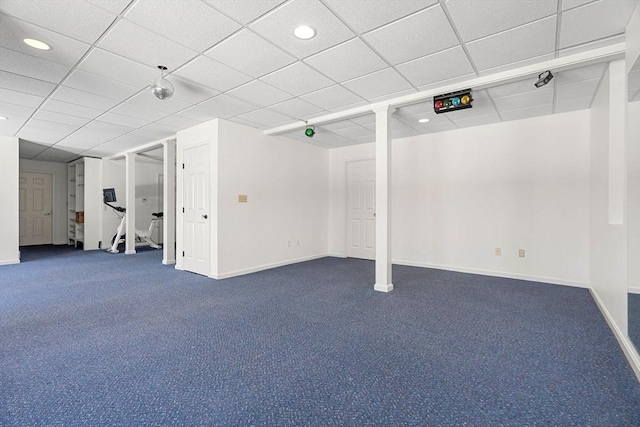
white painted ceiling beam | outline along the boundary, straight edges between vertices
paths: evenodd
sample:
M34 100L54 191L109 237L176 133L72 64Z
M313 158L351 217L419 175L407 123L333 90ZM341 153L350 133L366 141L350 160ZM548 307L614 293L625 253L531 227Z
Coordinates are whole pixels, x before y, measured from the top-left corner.
M535 64L471 79L464 82L460 82L383 101L317 117L304 122L297 122L264 130L265 135L276 135L286 133L305 128L310 125L320 125L368 114L375 110L385 106L400 107L417 103L431 98L437 95L451 92L462 89L470 88L477 90L521 80L525 78L534 76L546 70L550 70L554 73L598 63L607 62L625 57L625 42L567 56L553 59Z

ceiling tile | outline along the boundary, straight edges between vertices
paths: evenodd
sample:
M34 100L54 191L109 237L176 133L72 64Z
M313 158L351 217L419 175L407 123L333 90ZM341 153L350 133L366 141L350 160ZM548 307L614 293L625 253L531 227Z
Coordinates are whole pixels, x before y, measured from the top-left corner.
M326 110L331 110L346 106L365 102L362 98L358 96L339 85L335 85L303 96L300 98Z
M149 109L167 113L163 117L169 114L173 114L189 107L189 104L173 97L168 99L160 100L155 97L149 92L145 91L128 100L127 103Z
M528 92L533 92L541 89L536 88L534 84L537 80L537 76L532 76L529 78L518 81L497 86L491 87L487 89L490 95L494 98L500 98Z
M0 89L0 100L4 103L8 103L28 107L36 108L43 102L45 98L40 96L30 95L6 89Z
M7 117L10 121L14 116L21 117L29 117L35 112L36 108L17 105L0 101L0 115Z
M124 99L117 100L86 92L64 86L60 86L56 90L50 97L51 99L68 102L69 103L97 109L107 110L116 105Z
M300 119L307 118L311 115L319 113L324 111L323 109L297 98L293 98L284 102L270 106L270 109L274 110L289 116Z
M419 135L419 132L411 128L407 128L405 129L401 129L392 131L392 137L393 139L397 139L409 137Z
M56 85L52 83L34 79L17 74L1 71L0 72L0 88L7 89L38 96L46 97L55 89Z
M301 62L297 62L293 64L281 69L259 79L273 86L293 95L297 96L318 90L336 83L319 73L307 65Z
M506 30L553 15L557 12L558 0L484 0L480 1L456 0L448 0L445 5L463 41L467 42Z
M82 1L18 0L2 0L2 12L58 32L90 44L94 43L107 29L116 18L115 14L110 13L89 3Z
M128 115L124 115L111 112L109 112L100 116L99 119L100 121L129 127L136 128L144 126L150 123L152 121L148 120L139 118Z
M228 120L235 123L241 124L248 127L259 128L262 126L257 123L256 123L249 121L245 119L242 119L238 117L234 117L227 119Z
M37 155L48 147L49 147L49 144L40 144L32 142L23 139L19 141L19 158L30 158Z
M397 0L386 2L383 7L375 7L369 2L361 0L326 0L326 3L343 19L353 28L360 33L366 32L408 15L432 5L438 0Z
M540 105L551 104L553 103L553 87L549 85L549 87L541 88L535 91L523 93L511 96L499 98L494 98L494 100L496 107L501 113L504 111L519 109L526 107L531 107Z
M219 94L219 92L193 83L192 82L175 77L170 77L169 79L175 89L173 97L177 100L185 102L189 104L196 104Z
M445 115L450 120L466 119L471 117L491 115L496 114L496 110L491 102L472 102L472 108L459 110L446 113L441 113L441 115Z
M578 110L587 109L589 108L593 97L587 97L585 98L581 98L560 102L556 102L554 113L561 113Z
M0 68L4 71L36 79L54 83L59 83L70 70L72 68L39 58L0 47L0 57L2 60L0 63Z
M201 56L178 70L174 74L179 77L184 78L198 84L221 91L226 91L239 86L252 80L253 78L232 68L218 62L206 56Z
M42 105L41 109L60 114L74 116L87 119L93 119L103 113L103 111L79 105L53 99L49 99Z
M358 125L347 128L334 130L332 132L338 135L348 138L364 137L374 135L374 132L364 127Z
M42 129L47 129L61 132L71 133L77 130L81 126L67 124L32 118L29 120L28 125L30 127Z
M140 90L140 88L117 82L113 80L80 70L75 69L64 82L64 86L78 90L91 93L118 100L123 100L131 96Z
M131 0L85 0L85 1L103 9L111 13L116 15L121 14L124 10L131 2Z
M33 141L36 141L44 143L52 144L60 140L71 133L71 132L64 130L60 130L44 129L27 126L25 125L17 134L18 137Z
M413 88L398 72L391 68L387 69L375 72L371 74L343 83L344 86L364 98L368 100Z
M207 3L243 24L247 24L252 21L268 12L284 2L284 0L262 0L242 1L214 0L202 0Z
M603 75L606 65L607 64L595 64L589 66L577 68L570 70L560 72L554 75L556 81L558 85L562 85L595 78L599 78Z
M74 66L90 48L90 45L70 38L26 22L0 14L0 46L28 55L69 66ZM46 51L31 48L22 41L26 38L33 38L47 43L53 49Z
M360 38L356 38L305 59L305 62L336 81L341 82L365 75L385 68L388 66L386 62L363 42Z
M205 108L199 106L195 106L188 109L182 111L175 116L184 117L201 122L208 121L216 118L215 113Z
M171 40L126 20L120 20L108 33L100 42L97 46L103 49L126 57L143 64L154 67L160 65L166 66L171 71L195 56L195 52Z
M477 77L476 72L472 73L466 74L460 76L425 85L418 86L418 90L421 91L432 90L430 89L440 88L454 84L458 85L460 83L466 82Z
M160 119L165 117L171 113L164 112L157 110L142 107L138 104L135 104L130 101L127 101L117 106L110 111L111 112L118 114L132 117L145 120L152 122Z
M106 122L97 120L94 120L86 125L85 128L111 134L115 136L114 137L123 135L128 133L134 130L134 128L129 127Z
M56 148L65 149L85 150L101 144L110 140L114 139L114 135L109 132L103 132L86 128L82 128L61 140L56 144Z
M13 116L8 118L8 120L0 120L0 135L9 136L13 136L23 125L27 121L28 117Z
M591 42L585 43L570 47L566 48L560 49L558 57L563 57L576 54L603 47L619 43L625 42L625 34L619 34L612 36L608 37L598 40Z
M228 92L229 94L260 106L268 106L285 100L291 98L291 95L284 92L258 80L256 80Z
M370 123L375 123L376 119L375 114L371 113L370 114L366 114L361 116L355 117L350 119L351 122L361 125L372 124Z
M479 70L483 70L553 52L555 47L556 16L545 19L466 44L472 59Z
M153 123L149 125L128 134L134 137L139 137L145 139L147 143L167 138L174 137L176 133L171 127L164 126L156 123Z
M479 76L484 76L494 74L501 72L523 67L530 65L537 64L551 60L555 58L555 53L550 53L531 58L526 59L521 61L516 61L492 68L485 69L478 72Z
M202 2L190 1L186 6L184 2L172 0L140 0L126 13L126 18L141 26L146 28L198 52L206 50L241 28L239 24Z
M79 127L89 122L93 118L87 118L76 116L70 115L63 113L56 112L39 109L33 116L33 118L53 122L72 125Z
M173 115L164 118L156 122L161 125L171 128L177 131L189 128L198 124L202 122L200 121L191 119L186 117L182 117L177 115Z
M552 104L548 104L544 105L540 105L519 109L501 112L501 116L503 121L516 120L540 116L552 114Z
M417 86L432 84L443 80L447 80L451 78L469 74L474 72L474 71L466 55L460 45L451 49L417 59L397 66L396 69L401 73L413 84Z
M225 119L231 117L243 114L259 109L259 107L234 98L224 94L222 94L200 104L199 107L207 110L208 117L212 118L216 117Z
M391 93L374 98L367 99L370 103L375 103L396 98L411 94L417 92L416 88L412 88L396 92Z
M581 98L592 97L601 78L594 78L596 79L591 79L563 85L558 85L556 88L556 102L561 102Z
M562 5L562 11L570 9L595 1L596 0L563 0Z
M257 21L250 26L252 30L279 46L286 51L301 59L340 43L352 38L356 35L318 0L293 0ZM293 33L295 28L302 23L316 29L316 35L311 40L301 40L295 37Z
M160 73L154 66L149 66L141 65L130 60L100 49L94 49L89 54L82 62L78 68L96 75L100 76L141 89L150 85L153 81L159 77Z
M560 48L564 48L600 39L605 37L624 33L626 25L634 9L638 5L638 0L617 0L615 1L599 1L567 11L562 14L562 22L560 34Z
M253 77L260 77L292 63L295 62L295 58L266 41L248 30L243 30L222 42L213 48L206 52L207 56Z
M320 125L320 127L324 130L332 132L342 129L347 129L355 126L354 122L350 120L346 119L342 119L342 120L337 121ZM375 119L373 123L375 124ZM374 128L375 130L375 125Z
M458 45L458 40L441 6L439 4L395 22L365 35L364 37L379 53L393 64L397 64L431 54Z
M293 120L289 117L271 110L262 109L238 116L237 118L259 124L265 126L274 127L282 124L291 122Z
M447 124L451 123L447 116L449 114L437 114L433 111L433 107L431 103L427 105L422 105L422 111L414 110L404 111L401 107L394 115L401 121L413 128L418 128L426 126L431 126L444 123ZM429 119L429 122L423 123L419 122L420 119ZM408 114L412 111L420 111L413 114Z

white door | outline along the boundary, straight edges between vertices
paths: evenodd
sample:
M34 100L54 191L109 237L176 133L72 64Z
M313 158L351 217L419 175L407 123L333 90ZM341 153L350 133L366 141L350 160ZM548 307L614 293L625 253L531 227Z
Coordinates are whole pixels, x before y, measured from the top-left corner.
M183 247L184 251L183 258L183 266L185 270L208 276L210 272L210 264L211 242L209 210L210 204L210 174L209 143L186 148L183 155L184 163L184 169L183 173L184 179L183 204L184 208L183 223Z
M52 236L52 176L49 174L33 173L20 173L19 180L19 246L49 244L53 243Z
M347 256L356 258L375 259L375 160L356 161L347 163L347 194L348 198L347 207Z

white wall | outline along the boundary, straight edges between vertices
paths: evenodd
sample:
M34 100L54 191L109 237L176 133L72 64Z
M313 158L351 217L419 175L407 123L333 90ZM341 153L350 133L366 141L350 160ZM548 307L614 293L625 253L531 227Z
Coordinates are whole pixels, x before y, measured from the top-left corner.
M103 168L102 184L103 188L114 188L116 192L117 202L112 204L115 206L126 206L125 164L124 158L116 160L103 160ZM111 240L120 222L114 210L104 205L103 206L102 242L102 247L106 248L111 244Z
M19 169L18 148L19 140L15 137L10 137L0 136L0 265L19 263L19 203L18 199L19 191Z
M588 287L589 227L589 111L568 113L393 140L392 205L392 256L395 263L441 268ZM374 157L374 144L368 144L330 150L330 175L331 185L329 254L344 256L345 185L345 161ZM518 258L518 249L526 249L526 258ZM502 255L497 257L493 250L501 247Z
M328 215L328 150L282 137L268 137L258 130L220 119L219 124L218 153L219 157L218 176L218 277L226 277L275 266L327 255ZM248 196L248 203L239 203L237 197L242 194Z
M65 163L38 161L26 159L19 159L19 172L47 173L52 175L53 205L53 244L67 244L67 189L67 164Z
M640 119L640 102L635 102L627 104L628 112L627 132L628 178L628 248L628 287L630 291L640 294Z
M613 119L618 115L624 118L626 114L625 68L624 61L613 61L610 65L601 83L591 108L591 176L590 267L592 288L623 335L627 336L627 237L626 223L617 223L617 217L611 217L610 204L618 202L610 199L610 172L618 172L611 169L610 149L621 132L624 140L624 121L620 125L619 120ZM624 169L623 165L615 165Z

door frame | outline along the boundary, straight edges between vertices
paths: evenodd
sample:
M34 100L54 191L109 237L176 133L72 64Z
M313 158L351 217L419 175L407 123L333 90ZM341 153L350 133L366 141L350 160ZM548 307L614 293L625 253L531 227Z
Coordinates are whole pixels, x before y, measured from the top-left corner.
M361 157L357 157L346 159L344 160L342 185L343 189L343 222L342 233L343 237L342 242L342 256L347 259L348 255L348 251L349 207L349 193L348 172L349 164L357 162L372 160L375 165L375 156L365 156Z
M43 174L51 176L51 237L52 245L60 244L62 243L56 243L56 225L57 211L60 207L58 205L56 197L56 173L52 171L24 170L19 168L18 173L18 179L21 173ZM64 239L66 245L67 240L66 235L67 227L65 223L64 233L65 231ZM63 215L66 219L66 212L67 208L65 204ZM18 204L18 217L19 215L19 209L20 209ZM18 196L19 198L19 191Z
M208 276L215 278L214 274L216 269L214 252L215 246L212 238L214 231L214 227L218 222L213 220L217 217L212 210L213 202L212 186L214 169L214 165L212 161L212 153L214 149L211 138L204 138L194 142L183 145L176 143L176 204L175 208L176 212L176 218L175 227L176 239L175 269L186 271L184 267L184 258L182 254L184 250L184 214L182 210L184 206L184 170L181 166L184 162L184 151L195 148L199 146L208 146L209 152L209 179L207 191L210 193L208 211L210 212L209 217L211 220L210 225L209 248L210 259Z

